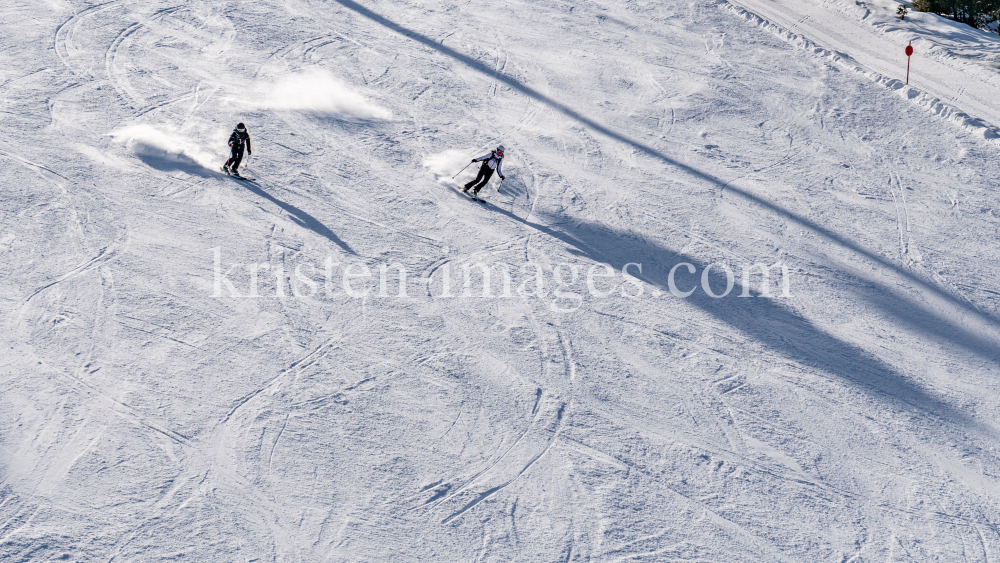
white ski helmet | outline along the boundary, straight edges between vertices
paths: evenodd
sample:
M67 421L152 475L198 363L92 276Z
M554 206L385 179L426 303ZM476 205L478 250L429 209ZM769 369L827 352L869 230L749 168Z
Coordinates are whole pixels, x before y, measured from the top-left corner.
M496 152L500 154L501 155L504 153L505 149L503 145L499 145L496 149Z

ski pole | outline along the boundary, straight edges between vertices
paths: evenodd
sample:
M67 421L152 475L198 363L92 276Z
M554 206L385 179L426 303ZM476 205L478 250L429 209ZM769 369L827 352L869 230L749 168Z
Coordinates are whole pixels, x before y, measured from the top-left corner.
M454 179L473 163L469 162L471 163L468 164L461 170L452 177L452 179Z

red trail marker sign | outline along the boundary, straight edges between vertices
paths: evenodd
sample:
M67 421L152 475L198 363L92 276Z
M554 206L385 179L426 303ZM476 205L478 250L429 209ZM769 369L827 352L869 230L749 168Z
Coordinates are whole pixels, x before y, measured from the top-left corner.
M912 42L905 48L905 53L908 58L907 66L906 83L908 86L908 81L910 66L910 58L913 53Z

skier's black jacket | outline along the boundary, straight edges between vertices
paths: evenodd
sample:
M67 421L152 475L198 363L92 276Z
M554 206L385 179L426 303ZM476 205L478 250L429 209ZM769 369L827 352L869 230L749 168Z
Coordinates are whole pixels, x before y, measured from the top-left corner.
M251 147L249 134L247 130L240 132L234 129L229 139L229 146L235 149L241 149L245 142L247 153L252 155L252 151Z

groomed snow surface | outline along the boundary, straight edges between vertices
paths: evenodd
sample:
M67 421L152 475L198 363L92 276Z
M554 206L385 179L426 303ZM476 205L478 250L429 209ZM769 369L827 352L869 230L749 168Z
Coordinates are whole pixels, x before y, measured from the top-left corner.
M893 5L784 0L607 1L272 0L216 2L5 0L0 15L0 561L394 562L399 561L994 562L1000 560L1000 249L1000 159L996 36L957 28L930 14L892 22ZM496 176L476 204L457 190L479 167L461 168L501 142L508 148L502 185ZM221 174L229 132L245 121L254 144L243 182ZM923 54L906 89L902 47L913 38Z

